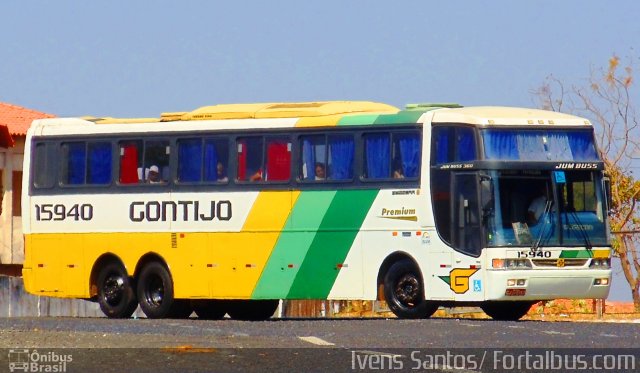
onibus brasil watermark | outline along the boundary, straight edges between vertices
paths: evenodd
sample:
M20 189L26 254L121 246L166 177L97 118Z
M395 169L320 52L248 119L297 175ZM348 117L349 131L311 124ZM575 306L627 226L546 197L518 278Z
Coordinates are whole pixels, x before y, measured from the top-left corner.
M9 368L10 372L59 372L66 372L70 363L74 360L72 354L63 354L53 351L39 351L35 349L31 350L27 349L10 349L8 353Z
M559 371L557 372L588 370L611 371L635 371L637 356L632 354L600 353L597 349L586 353L577 352L573 353L569 350L560 351L548 350L515 350L491 349L489 350L460 351L450 350L406 350L391 352L365 351L351 351L351 370L413 370L417 371L451 369L457 370L510 371Z

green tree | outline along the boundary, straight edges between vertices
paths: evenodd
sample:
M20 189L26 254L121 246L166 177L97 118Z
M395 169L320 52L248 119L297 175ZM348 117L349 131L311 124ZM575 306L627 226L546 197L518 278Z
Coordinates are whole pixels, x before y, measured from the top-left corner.
M640 311L640 263L638 251L640 247L640 182L633 171L640 161L640 124L633 98L637 96L633 76L633 59L629 58L627 65L621 68L620 58L614 55L609 59L607 67L592 69L586 84L566 87L561 80L550 75L540 87L532 92L538 104L543 108L549 110L570 112L590 119L596 129L596 137L601 155L605 163L605 173L611 181L611 192L612 204L609 215L615 253L620 260L624 275L630 287L636 311Z

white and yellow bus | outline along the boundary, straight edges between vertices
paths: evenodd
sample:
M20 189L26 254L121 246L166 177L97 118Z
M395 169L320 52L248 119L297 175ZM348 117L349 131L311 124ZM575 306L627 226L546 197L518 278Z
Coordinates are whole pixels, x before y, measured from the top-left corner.
M585 119L558 113L528 109L447 105L409 105L404 111L385 104L366 102L316 102L209 106L185 113L167 113L158 118L125 119L103 118L55 118L35 121L27 133L22 200L26 254L23 272L26 289L32 294L94 300L108 317L130 317L138 304L149 318L186 317L194 310L202 318L264 319L270 317L281 299L385 300L398 318L427 318L440 306L477 305L495 319L520 319L536 301L560 298L606 298L611 284L610 245L603 180L603 164L595 144L592 125Z

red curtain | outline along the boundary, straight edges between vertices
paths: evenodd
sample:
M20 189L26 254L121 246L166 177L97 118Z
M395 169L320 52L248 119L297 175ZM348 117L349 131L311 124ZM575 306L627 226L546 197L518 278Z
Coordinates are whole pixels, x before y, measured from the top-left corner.
M247 156L246 141L240 141L238 144L238 152L237 163L238 161L237 176L238 180L246 180L246 160Z
M138 163L138 150L136 145L125 145L123 148L123 154L121 158L120 167L120 184L134 184L139 182L137 169Z
M288 181L290 178L291 153L287 143L272 142L268 144L267 153L267 176L270 181Z

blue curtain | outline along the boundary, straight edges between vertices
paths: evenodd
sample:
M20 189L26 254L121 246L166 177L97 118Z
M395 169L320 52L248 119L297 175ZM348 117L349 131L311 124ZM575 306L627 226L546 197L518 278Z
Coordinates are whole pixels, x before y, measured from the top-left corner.
M596 152L592 133L587 131L558 131L554 130L542 131L496 130L483 130L483 136L486 159L537 161L558 161L562 160L571 161L597 161L598 157Z
M441 128L443 127L434 129L436 140L435 147L436 145L436 164L441 164L450 162L449 157L449 148L450 138L452 130L451 128Z
M520 160L543 161L549 160L548 143L545 147L544 139L545 133L540 131L528 131L524 132L522 131L516 134L518 146L519 158Z
M367 175L368 178L386 178L390 177L390 143L388 134L374 134L366 136L365 140Z
M200 181L200 172L202 164L202 143L200 139L193 140L184 140L179 143L178 168L178 179L182 182L195 182Z
M418 134L411 134L409 135L399 135L398 140L402 162L402 170L404 176L409 178L418 176L420 160L420 139Z
M578 161L598 161L598 156L595 148L593 134L589 131L581 131L579 132L571 132L567 133L568 140L570 149L573 156L573 160Z
M204 181L217 181L218 179L217 166L218 162L217 151L214 141L206 141L204 151ZM223 178L227 176L226 171L228 170L223 169L220 178Z
M303 177L304 180L315 180L315 156L314 145L310 139L304 139L303 142Z
M353 138L339 137L329 137L330 161L329 178L337 180L349 179L353 178L352 166L354 157L354 145Z
M515 160L519 159L517 136L514 132L510 131L494 130L484 130L483 134L485 154L485 159L511 160Z
M89 145L89 161L88 184L109 184L111 181L112 159L112 148L110 143L94 143Z
M68 184L84 184L85 180L86 152L85 143L67 143L68 153L68 174L67 180Z
M457 161L470 161L476 159L476 150L473 130L469 128L458 128L458 133L457 156Z

